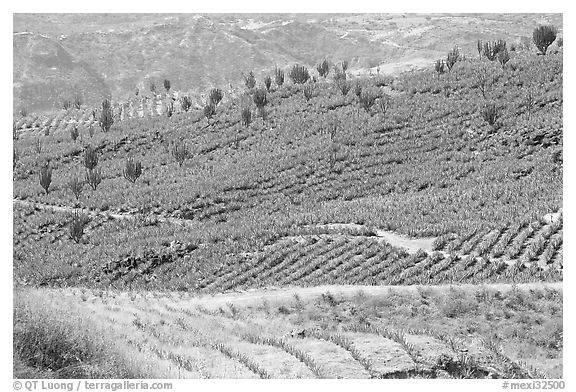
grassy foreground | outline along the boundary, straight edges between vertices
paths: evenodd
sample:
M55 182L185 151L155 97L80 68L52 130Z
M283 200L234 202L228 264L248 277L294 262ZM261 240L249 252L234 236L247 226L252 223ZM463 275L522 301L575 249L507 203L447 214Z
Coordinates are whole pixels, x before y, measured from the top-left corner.
M15 291L15 326L14 331L15 377L100 378L142 377L191 378L386 378L409 377L470 378L505 377L562 377L562 289L558 286L424 286L380 288L379 292L359 288L352 293L339 293L337 285L330 291L312 294L296 290L288 297L275 296L275 291L264 291L253 299L247 299L245 294L197 297L181 292L108 292L76 289L19 289Z

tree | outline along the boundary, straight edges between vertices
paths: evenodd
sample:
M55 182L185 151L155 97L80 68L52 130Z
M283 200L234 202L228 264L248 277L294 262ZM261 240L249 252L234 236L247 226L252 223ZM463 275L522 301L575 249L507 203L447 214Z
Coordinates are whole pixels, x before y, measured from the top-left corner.
M557 31L555 27L551 25L544 25L536 28L533 32L533 39L534 43L542 55L545 55L549 46L554 42L557 36Z

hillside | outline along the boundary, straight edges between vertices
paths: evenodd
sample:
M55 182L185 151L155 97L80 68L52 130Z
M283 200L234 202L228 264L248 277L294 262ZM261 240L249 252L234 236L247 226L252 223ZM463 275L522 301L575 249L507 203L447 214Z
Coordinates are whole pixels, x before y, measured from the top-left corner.
M258 77L278 66L282 68L297 62L313 68L323 57L332 62L347 60L353 74L394 73L415 67L427 67L455 45L470 53L474 52L477 38L484 41L499 38L518 43L523 38L529 40L533 27L539 23L552 23L562 30L562 16L557 14L467 15L366 14L352 15L308 15L304 14L286 15L264 14L215 15L161 14L148 15L120 14L14 14L14 54L13 67L14 89L14 113L23 108L30 112L40 112L60 108L63 100L80 93L89 107L97 106L104 97L116 101L126 101L139 87L141 94L149 93L149 83L154 82L161 90L163 78L168 78L175 90L189 93L198 98L210 87L219 86L227 91L230 84L236 86L242 79L242 74L254 70Z
M352 91L343 97L331 81L316 83L314 97L306 101L300 85L287 84L269 93L266 121L256 116L248 127L240 123L241 98L219 105L215 117L208 120L198 111L164 116L128 119L116 124L108 134L98 130L91 139L83 128L81 138L71 141L69 124L42 137L35 131L25 131L15 146L20 152L14 176L15 280L29 283L74 284L157 287L191 290L247 288L265 285L340 283L386 284L467 281L562 280L562 53L539 56L517 51L505 70L485 60L460 61L451 72L439 76L431 71L412 72L395 79L378 77L362 79L363 88L390 101L385 113L378 104L365 111ZM97 148L103 179L94 191L86 186L78 201L66 185L75 176L84 178L83 153L89 143ZM83 207L92 217L80 244L68 240L68 211ZM128 155L142 162L143 174L133 185L122 176ZM47 195L38 183L38 166L49 160L54 175ZM479 70L485 70L495 77L485 101L476 85ZM491 126L480 116L487 102L495 103L500 114L497 124ZM403 246L410 237L425 237L427 253L415 252ZM191 156L180 167L173 155L174 144L187 146ZM432 264L439 264L438 271L421 275ZM267 279L257 273L275 265ZM414 266L398 277L391 272ZM361 271L363 276L345 275L344 271ZM401 240L386 241L394 232ZM213 279L227 284L210 286ZM543 220L551 212L556 218Z

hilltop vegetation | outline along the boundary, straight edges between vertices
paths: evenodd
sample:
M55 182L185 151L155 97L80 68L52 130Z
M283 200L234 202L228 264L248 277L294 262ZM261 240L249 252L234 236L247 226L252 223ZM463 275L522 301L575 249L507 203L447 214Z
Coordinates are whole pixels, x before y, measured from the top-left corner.
M213 115L196 109L162 118L130 119L114 124L110 130L72 140L67 127L38 138L31 132L24 132L15 145L20 155L15 163L14 198L68 208L83 207L91 216L78 244L69 241L69 216L61 211L15 203L14 222L15 281L39 284L104 286L202 290L214 277L236 283L215 289L282 284L322 284L340 275L326 272L341 264L340 272L351 271L366 262L374 274L357 281L370 284L469 281L562 280L562 223L543 222L542 216L562 209L562 53L537 56L526 51L512 51L505 66L472 56L457 62L449 72L439 74L433 69L406 73L396 78L382 76L347 80L350 89L344 96L332 70L327 79L319 77L317 83L294 84L272 85L260 110L250 94L215 105ZM437 237L434 250L444 252L415 255L373 239L376 228L418 237ZM87 144L94 146L99 160L90 173L94 189L84 188L78 199L70 189L72 179L85 177L84 159ZM142 173L133 183L125 178L128 157L141 164ZM261 281L251 267L265 261L278 272ZM428 265L441 261L449 273L437 276L418 276ZM47 160L52 171L49 187L41 189L37 173ZM361 224L360 232L324 229L322 224ZM398 281L393 271L412 267L416 279L403 274ZM308 270L300 271L297 262L310 252ZM243 120L242 110L248 108L251 114L250 124ZM328 243L313 239L320 234L329 234ZM175 147L184 159L178 163ZM335 246L340 250L322 256ZM508 243L514 250L503 252Z

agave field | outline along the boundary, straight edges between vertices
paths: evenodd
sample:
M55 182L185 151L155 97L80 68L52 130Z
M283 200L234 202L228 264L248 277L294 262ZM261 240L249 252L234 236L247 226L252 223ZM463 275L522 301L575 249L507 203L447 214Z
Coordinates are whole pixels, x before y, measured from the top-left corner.
M562 194L563 160L563 52L540 55L516 48L499 62L475 55L460 56L445 69L442 61L426 70L406 72L397 77L379 76L350 78L343 63L329 68L327 62L310 81L306 68L285 69L286 81L279 80L280 70L265 81L249 80L235 92L209 91L206 102L187 105L178 92L141 96L100 108L72 108L49 114L20 113L14 120L13 225L14 282L19 288L17 302L24 325L38 305L68 309L70 318L104 331L109 346L113 341L127 374L175 378L270 377L336 378L461 377L544 377L548 375L523 363L530 354L510 359L486 333L475 336L481 340L459 342L454 331L439 332L416 325L410 330L375 319L366 320L353 317L339 324L323 325L320 319L305 324L299 319L310 302L283 303L275 305L273 318L269 308L236 307L233 300L222 308L197 298L255 291L311 289L322 286L405 287L518 284L539 288L561 284L563 277L563 217ZM328 308L354 304L350 297L337 303L329 294L317 293ZM125 361L129 356L142 359L142 368ZM111 116L104 127L102 117L108 109ZM555 346L552 358L561 357L561 350ZM28 286L44 286L38 293Z

